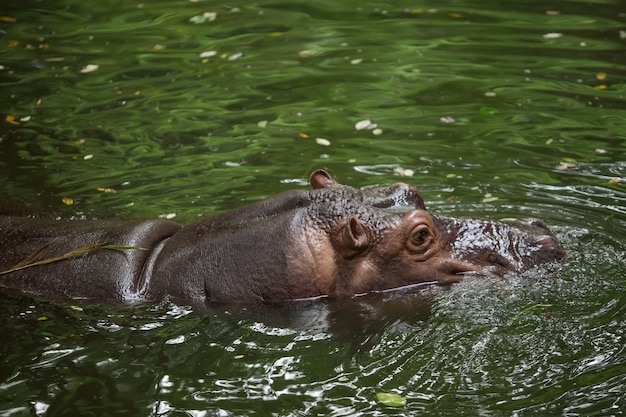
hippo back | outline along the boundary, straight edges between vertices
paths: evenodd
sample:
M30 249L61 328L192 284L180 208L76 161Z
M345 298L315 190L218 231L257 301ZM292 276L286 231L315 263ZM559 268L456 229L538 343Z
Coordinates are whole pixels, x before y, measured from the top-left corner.
M152 250L156 245L180 229L176 223L155 220L135 223L112 221L56 220L12 217L0 217L0 271L8 271L34 254L39 253L29 263L50 260L91 245L104 244L133 247L138 249L119 250L99 248L88 250L67 260L42 264L0 275L0 286L24 290L52 298L84 298L104 300L126 300L134 298L139 288L142 269Z

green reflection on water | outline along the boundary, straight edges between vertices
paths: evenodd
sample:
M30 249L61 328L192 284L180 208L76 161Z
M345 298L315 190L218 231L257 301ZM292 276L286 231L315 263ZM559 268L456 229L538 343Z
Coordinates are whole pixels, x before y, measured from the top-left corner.
M624 56L624 16L620 2L526 1L514 3L486 2L425 3L262 1L223 5L203 2L23 2L0 5L0 26L0 100L4 113L18 118L0 123L0 165L2 205L25 203L27 212L89 217L150 218L174 212L177 220L190 221L303 185L310 171L323 166L344 183L360 186L406 181L417 185L432 211L494 218L535 216L557 225L571 258L561 275L541 282L512 281L479 288L460 286L436 298L434 315L412 320L381 313L367 316L367 302L351 314L331 311L330 320L314 308L303 325L268 325L254 315L238 320L182 314L172 305L126 311L90 306L82 314L69 306L2 297L2 330L14 342L1 345L1 409L52 415L68 411L139 415L187 413L327 415L383 413L374 399L376 391L397 392L408 400L407 409L383 412L410 415L614 413L624 405L624 287L626 116ZM532 304L553 304L550 314L525 315L511 325L511 318ZM382 132L355 129L356 122L369 118ZM215 11L216 19L196 25L190 18ZM351 323L360 331L346 334L338 323ZM414 177L399 177L397 167L414 170ZM330 146L319 145L314 138L329 139ZM63 205L64 196L74 198L73 206ZM98 187L116 189L116 193L99 192Z

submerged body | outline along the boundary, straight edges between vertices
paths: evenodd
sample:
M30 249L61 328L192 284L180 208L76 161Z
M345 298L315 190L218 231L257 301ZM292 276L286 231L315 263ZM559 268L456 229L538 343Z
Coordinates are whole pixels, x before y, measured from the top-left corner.
M547 227L539 221L531 220L509 223L429 215L417 190L404 183L363 190L339 184L327 172L319 170L310 176L311 190L294 190L184 227L169 221L151 221L132 223L105 221L55 221L7 217L0 220L0 271L8 271L33 254L38 254L31 262L58 257L87 245L103 244L144 249L95 249L58 261L12 271L0 276L0 286L15 288L54 298L81 298L116 301L159 300L167 296L179 301L249 302L275 300L289 300L322 296L346 296L401 287L424 282L449 283L459 281L468 273L489 276L525 271L536 266L558 262L565 254Z

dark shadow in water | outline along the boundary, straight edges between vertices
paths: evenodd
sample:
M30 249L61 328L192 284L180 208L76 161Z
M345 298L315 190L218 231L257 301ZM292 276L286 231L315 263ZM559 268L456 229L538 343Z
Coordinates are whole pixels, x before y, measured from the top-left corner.
M446 288L434 285L420 285L376 293L371 293L356 297L336 299L327 297L314 299L246 305L228 304L192 305L196 313L215 320L242 320L262 323L270 327L289 328L309 333L324 332L350 342L355 351L366 351L368 346L374 346L379 340L383 333L391 327L400 327L404 325L413 325L428 318L436 298Z

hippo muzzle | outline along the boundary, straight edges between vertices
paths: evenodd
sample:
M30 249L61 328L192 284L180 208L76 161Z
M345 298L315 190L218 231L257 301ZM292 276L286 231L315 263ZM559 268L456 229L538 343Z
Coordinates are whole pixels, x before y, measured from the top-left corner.
M494 221L474 219L461 219L435 215L434 219L442 239L451 259L459 263L459 269L467 268L467 271L459 271L459 273L475 273L486 276L500 276L510 273L522 273L540 266L552 266L564 258L565 252L552 233L544 223L536 219L526 219L511 221Z

